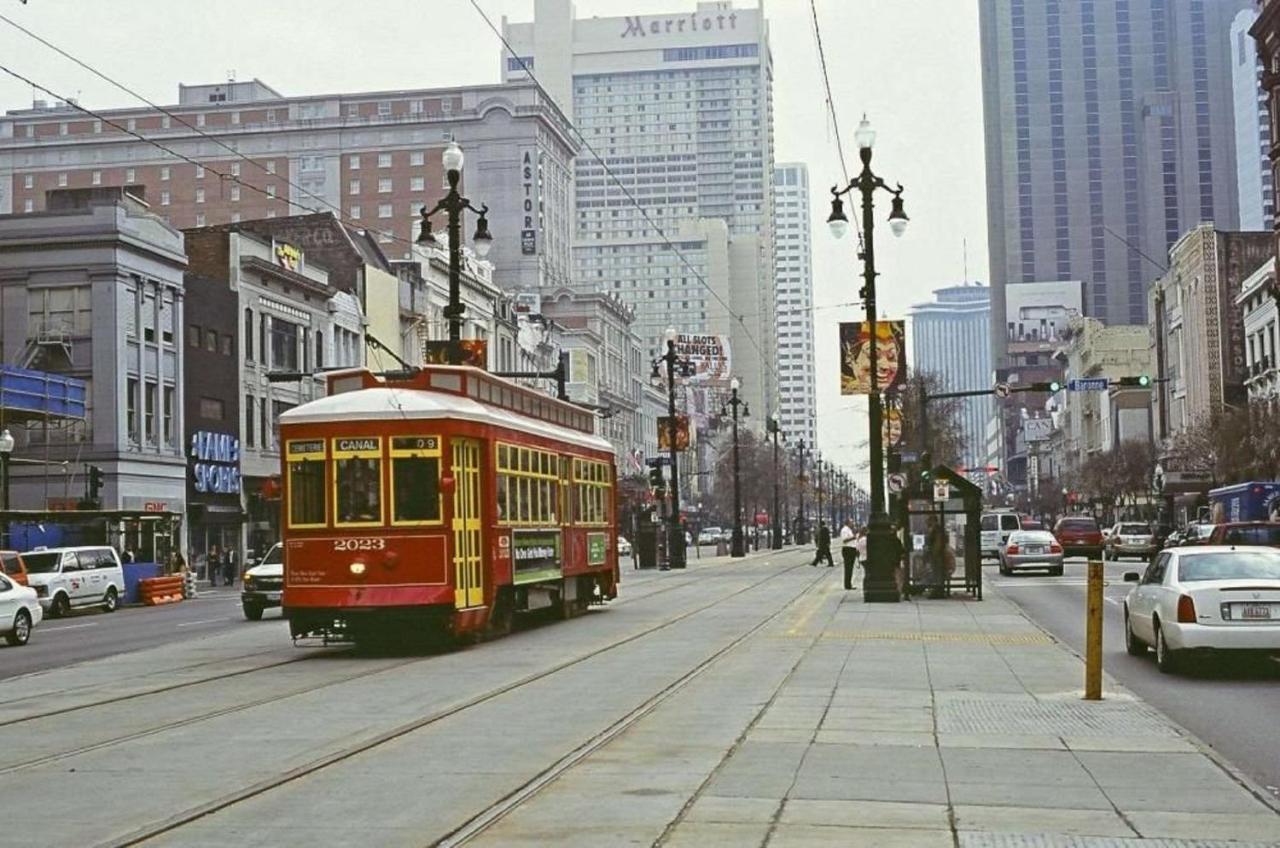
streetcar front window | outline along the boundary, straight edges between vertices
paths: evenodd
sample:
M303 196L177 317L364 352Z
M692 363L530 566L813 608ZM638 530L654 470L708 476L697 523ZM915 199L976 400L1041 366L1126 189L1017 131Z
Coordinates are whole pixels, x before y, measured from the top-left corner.
M320 439L303 439L299 440L288 440L286 444L287 468L287 514L289 527L323 527L327 522L325 492L325 442Z
M333 448L334 485L337 525L377 525L383 523L381 438L335 438Z
M434 522L440 521L440 504L438 483L440 462L438 458L398 457L392 460L392 477L395 523Z

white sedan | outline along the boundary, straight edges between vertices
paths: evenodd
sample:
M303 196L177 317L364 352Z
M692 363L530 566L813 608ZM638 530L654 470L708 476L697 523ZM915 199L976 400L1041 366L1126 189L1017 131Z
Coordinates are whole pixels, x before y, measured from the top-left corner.
M7 577L0 575L0 633L11 646L23 646L28 642L33 627L42 620L42 608L37 598L36 590L16 583Z
M1131 655L1143 656L1150 645L1155 649L1157 665L1162 672L1175 672L1189 654L1216 651L1249 651L1261 653L1280 653L1280 550L1258 547L1205 546L1169 549L1159 553L1143 573L1129 572L1124 575L1127 582L1136 582L1124 602L1126 648Z

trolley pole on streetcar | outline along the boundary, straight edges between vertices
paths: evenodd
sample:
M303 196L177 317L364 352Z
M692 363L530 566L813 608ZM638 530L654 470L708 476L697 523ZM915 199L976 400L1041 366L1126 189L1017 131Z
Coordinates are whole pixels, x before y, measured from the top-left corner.
M871 170L872 152L876 134L864 116L855 134L863 169L843 188L833 186L831 210L828 221L832 234L839 239L850 229L841 197L855 191L860 195L862 216L860 258L863 262L863 286L861 291L869 333L869 371L873 385L868 395L870 458L870 514L867 543L868 555L864 573L864 600L899 602L896 576L901 557L901 544L894 535L885 504L884 439L882 429L882 399L880 394L877 345L876 276L874 248L874 193L882 189L893 196L888 222L895 237L905 233L908 222L902 199L902 185L892 188Z
M487 221L487 204L477 209L467 199L459 194L458 189L464 162L463 152L455 141L451 141L441 157L449 185L449 192L429 211L426 206L421 207L421 230L416 241L420 244L431 245L438 244L431 230L430 217L438 212L447 213L447 244L449 268L449 303L442 312L449 324L448 365L462 365L461 331L465 307L461 302L460 293L461 259L461 222L464 211L469 210L478 215L473 241L475 253L481 260L488 255L492 242Z
M653 362L654 378L659 377L660 365L665 365L668 398L667 437L671 464L670 512L668 518L668 533L669 567L674 568L685 568L687 561L684 530L681 520L678 454L679 450L678 440L679 424L676 414L676 391L675 380L677 372L686 377L692 373L692 362L679 357L676 352L677 331L672 327L668 327L664 334L667 351Z
M740 380L735 376L731 381L731 398L727 405L732 408L733 438L734 522L731 539L731 556L737 558L745 556L745 542L742 525L742 517L739 448L739 407L742 407L741 418L749 417L749 406L739 398ZM722 408L722 416L729 412Z
M772 537L771 549L778 550L782 548L782 515L780 506L779 455L780 421L780 414L775 411L768 421L768 431L773 435L773 498Z

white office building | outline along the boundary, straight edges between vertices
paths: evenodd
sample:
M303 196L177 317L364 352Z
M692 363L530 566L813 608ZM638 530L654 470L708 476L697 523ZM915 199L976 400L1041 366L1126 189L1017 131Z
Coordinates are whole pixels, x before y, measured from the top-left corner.
M1249 35L1249 30L1257 17L1257 10L1243 9L1234 16L1230 30L1231 62L1238 198L1241 230L1271 230L1274 211L1274 198L1269 154L1271 135L1266 96L1261 86L1262 69L1258 59L1255 39Z
M574 244L575 286L613 293L637 311L635 328L647 353L660 354L667 325L685 333L730 332L734 373L741 379L743 396L760 410L776 407L776 329L774 318L772 71L767 25L760 8L736 8L730 1L701 2L689 10L668 15L576 18L572 0L536 0L533 23L503 22L503 34L517 56L504 53L501 63L505 81L525 81L528 67L586 138L575 163L576 229ZM719 299L709 290L700 267L707 251L719 253L724 247L681 239L681 224L702 218L725 222L731 286ZM664 235L691 261L681 262ZM742 318L717 327L729 312Z
M943 391L968 391L992 387L993 369L990 345L990 289L979 284L966 284L934 290L935 301L914 306L911 315L912 364L914 369L936 375L941 381ZM990 396L969 398L962 400L960 419L965 444L962 460L965 467L985 466L987 454L987 427L995 409Z
M804 163L780 163L775 167L776 299L779 387L779 409L783 431L789 439L805 438L806 444L816 444L815 420L816 412L815 357L813 341L813 293L808 171Z

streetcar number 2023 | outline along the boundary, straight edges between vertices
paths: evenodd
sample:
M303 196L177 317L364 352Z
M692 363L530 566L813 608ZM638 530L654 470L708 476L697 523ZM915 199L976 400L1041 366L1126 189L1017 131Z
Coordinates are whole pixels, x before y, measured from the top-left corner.
M382 538L348 538L346 539L335 539L333 542L333 550L338 551L354 551L381 550L386 548L386 540Z

